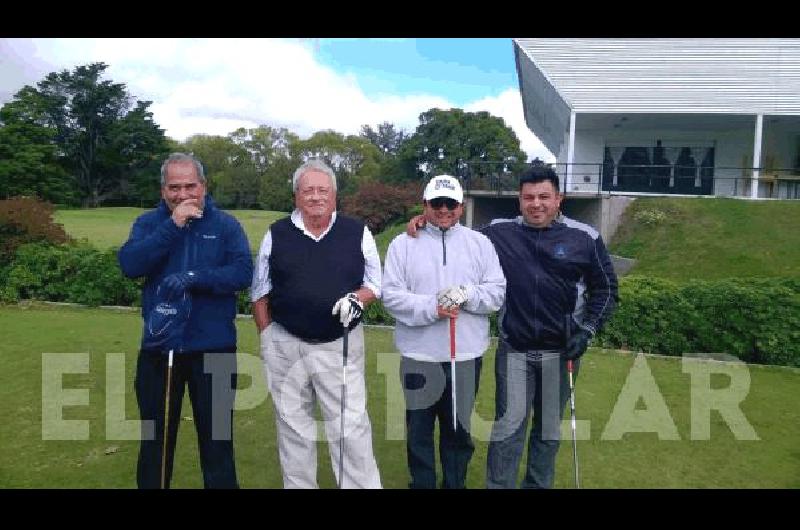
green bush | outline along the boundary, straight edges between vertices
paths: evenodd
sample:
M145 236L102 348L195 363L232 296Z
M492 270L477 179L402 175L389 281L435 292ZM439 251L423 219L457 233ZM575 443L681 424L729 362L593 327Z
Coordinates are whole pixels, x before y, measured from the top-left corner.
M141 280L137 281L124 277L117 263L116 249L97 250L86 242L61 245L51 245L47 243L31 243L20 246L13 261L7 270L7 276L0 290L0 298L7 303L23 299L31 299L79 303L92 306L103 305L140 305Z
M367 324L382 325L387 325L394 326L395 320L385 308L380 300L376 300L365 308L364 321Z
M671 355L693 352L730 354L746 362L800 366L800 279L733 279L710 281L695 280L681 284L667 280L631 276L620 279L620 303L615 313L595 339L594 345Z

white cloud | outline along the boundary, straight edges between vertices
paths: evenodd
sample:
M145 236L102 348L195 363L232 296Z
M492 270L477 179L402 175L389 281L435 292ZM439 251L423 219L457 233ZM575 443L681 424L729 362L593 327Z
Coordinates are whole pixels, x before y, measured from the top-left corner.
M555 162L555 157L530 130L525 123L521 97L518 89L510 88L495 97L487 97L469 104L465 106L465 110L470 112L487 111L491 114L503 118L506 124L513 129L520 141L522 150L528 154L529 161L537 157L546 162Z
M456 105L442 97L423 93L404 95L386 94L366 95L354 76L340 73L317 62L313 41L274 39L7 39L0 41L0 104L6 101L23 85L36 83L48 72L97 61L109 63L108 78L125 84L138 99L151 100L154 118L169 136L181 140L195 133L226 134L240 127L252 127L262 124L286 127L302 136L307 136L318 130L331 129L347 134L356 134L362 125L388 121L408 131L416 129L419 114L433 107L450 108ZM524 124L520 96L516 89L510 88L496 97L483 99L466 105L465 110L486 110L505 119L521 140L522 147L531 157L553 158Z

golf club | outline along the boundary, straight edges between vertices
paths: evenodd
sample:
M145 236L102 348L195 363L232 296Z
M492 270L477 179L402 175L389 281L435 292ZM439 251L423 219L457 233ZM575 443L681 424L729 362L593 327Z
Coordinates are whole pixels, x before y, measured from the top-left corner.
M169 413L169 408L171 388L171 375L173 363L173 356L174 350L170 348L168 358L167 380L165 398L164 422L162 456L161 469L161 489L166 489L166 468L168 441Z
M455 317L450 317L449 321L450 325L450 352L451 374L451 395L452 405L453 425L454 433L457 429L457 423L456 390L456 381L455 358L456 354L455 331L456 320Z
M575 479L575 486L578 490L580 488L579 481L579 470L577 450L576 425L575 400L575 396L573 374L573 360L567 360L567 368L570 390L571 425L572 435L573 455ZM571 319L570 315L567 315L565 321L565 333L568 345L570 337Z
M344 450L345 437L346 383L346 372L348 352L348 340L349 330L347 326L344 327L343 342L343 369L342 374L343 378L343 382L341 394L341 410L340 419L341 423L340 432L339 469L339 489L342 489L343 485L343 472Z

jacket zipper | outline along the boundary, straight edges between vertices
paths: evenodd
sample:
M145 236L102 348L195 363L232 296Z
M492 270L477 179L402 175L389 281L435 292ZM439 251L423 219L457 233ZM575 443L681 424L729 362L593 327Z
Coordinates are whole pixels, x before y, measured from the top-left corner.
M537 268L534 278L535 278L534 293L534 341L537 345L539 341L538 311L539 288L538 285L539 277ZM536 258L535 263L540 263L540 241L541 231L536 231L537 235L535 249Z
M442 237L443 257L443 266L446 266L446 251L445 236L447 229L443 229L445 230L442 230Z
M191 225L190 223L186 228L187 232L184 236L184 251L182 267L182 272L188 271L189 257L189 247L193 242L192 238ZM179 353L182 353L184 348L183 340L181 340L179 351Z

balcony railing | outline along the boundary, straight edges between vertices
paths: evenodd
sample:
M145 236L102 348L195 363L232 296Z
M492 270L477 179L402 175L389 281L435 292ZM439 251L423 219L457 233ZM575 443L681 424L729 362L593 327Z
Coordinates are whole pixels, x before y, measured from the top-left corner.
M756 198L789 199L800 199L800 169L770 169L747 167L709 167L666 165L620 165L615 169L607 165L587 163L561 164L550 164L559 176L563 187L566 176L570 172L567 193L585 195L594 194L710 196L752 198L752 185L757 184ZM529 164L516 164L512 167L503 162L475 162L461 164L462 170L459 175L467 191L477 195L486 194L509 195L519 191L519 175ZM754 169L759 169L760 175L757 180L752 177Z

